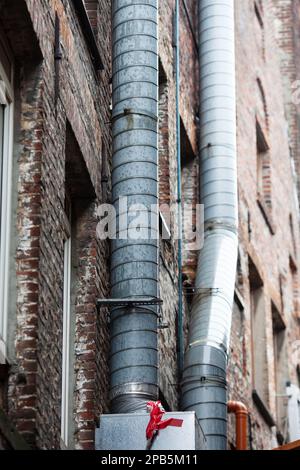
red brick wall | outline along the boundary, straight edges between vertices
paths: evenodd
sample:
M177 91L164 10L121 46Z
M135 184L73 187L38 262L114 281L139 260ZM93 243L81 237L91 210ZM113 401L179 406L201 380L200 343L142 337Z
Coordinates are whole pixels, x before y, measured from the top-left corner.
M276 442L275 431L270 428L252 399L253 381L251 313L248 256L252 259L264 283L264 293L266 324L266 381L268 388L268 410L276 422L276 400L271 302L275 305L285 319L288 355L292 358L292 351L300 334L295 307L299 272L290 273L290 252L298 267L299 253L298 204L296 197L290 151L292 147L294 159L298 158L297 136L294 115L290 118L287 98L290 92L283 64L288 60L288 67L295 68L295 50L290 50L290 56L282 55L277 34L278 23L276 6L290 24L295 20L295 11L284 9L288 6L267 0L259 7L263 28L259 22L252 0L242 2L236 2L236 34L238 149L239 211L240 215L240 262L237 287L240 293L240 306L234 308L228 375L228 395L230 399L243 401L250 409L253 449L270 449ZM174 317L177 301L173 299L176 292L176 251L162 251L161 280L164 318L170 322L169 330L161 332L161 387L170 404L178 406L170 382L178 380L178 376L170 372L170 367L175 361L171 353L176 345ZM197 49L182 1L181 6L181 77L180 111L182 120L193 150L197 155L197 128L196 124L197 106ZM169 99L169 161L171 201L176 193L174 185L176 181L175 151L174 92L172 81L171 15L174 3L168 2L164 7L164 13L160 18L160 56L169 81L168 95ZM256 147L256 118L258 118L270 148L268 160L264 165L264 203L258 200L257 190ZM234 417L229 417L229 445L235 447L235 428ZM296 363L290 360L288 378L296 383ZM186 2L190 14L195 3ZM294 236L291 229L290 217L294 220ZM193 279L195 268L195 262L189 277ZM285 34L291 34L287 26ZM284 287L280 287L284 278ZM185 301L185 309L189 308Z
M176 143L176 105L175 82L175 51L173 47L173 39L175 35L173 28L173 18L175 6L175 0L168 0L159 3L159 51L161 63L166 76L165 93L161 94L160 107L160 187L160 198L161 202L173 204L177 202L177 166ZM163 322L169 324L168 328L159 332L159 355L160 361L159 378L161 390L171 409L177 409L179 405L180 379L177 364L177 357L178 343L177 339L178 329L178 260L177 241L172 238L171 242L161 242L160 259L160 295L164 302L161 311ZM180 1L180 65L181 69L180 94L180 111L182 122L194 153L197 155L197 133L196 116L198 112L198 105L197 92L195 87L198 61L192 30L187 18L187 13ZM184 302L183 321L186 329L188 314L186 301ZM171 232L174 237L174 228L177 223L177 211L171 220ZM186 2L192 18L193 9L190 1Z
M1 0L0 7L5 6L5 29L16 59L16 131L15 138L16 210L15 257L15 284L11 299L14 312L15 333L12 348L15 353L15 364L10 368L7 410L12 420L31 445L41 448L60 448L61 364L62 335L63 245L65 234L65 214L66 143L71 133L88 182L87 200L83 201L75 190L73 195L77 202L77 284L75 304L74 363L74 446L79 449L93 449L95 422L102 412L109 412L108 381L109 314L103 309L96 311L96 298L109 296L109 244L96 241L96 204L110 199L110 181L107 187L100 181L106 173L110 180L109 162L111 145L110 126L110 1L86 2L105 69L98 75L94 70L86 43L71 3L63 0L17 2L24 7L16 9L16 0ZM292 38L289 33L290 0L265 0L262 15L264 26L262 54L262 35L255 34L259 27L252 0L236 1L236 28L239 208L240 216L240 263L237 283L242 307L234 309L228 377L230 399L244 400L251 412L254 448L271 448L272 433L252 399L253 380L251 346L251 318L248 256L252 259L264 283L266 314L268 408L276 420L271 301L277 306L287 324L288 348L291 358L296 339L300 337L297 317L299 249L298 206L292 190L294 184L290 155L290 146L296 162L298 157L296 114L290 103L290 83L297 76L298 62L294 63L294 54L299 46L296 32ZM159 40L161 64L166 76L160 103L160 195L162 201L177 202L176 122L173 35L172 20L175 0L160 1ZM178 284L178 256L176 239L161 242L160 263L160 294L164 302L161 313L168 328L159 331L160 383L161 391L172 410L179 407L180 379L177 366ZM198 75L196 2L180 2L181 63L180 112L183 126L193 154L198 155L197 123L199 117L197 79ZM257 115L266 118L264 130L268 138L272 170L267 183L271 194L271 210L266 213L257 201L255 121ZM57 109L54 98L54 27L55 11L61 20L61 42L63 58L60 64L60 88ZM196 161L188 175L186 198L196 202L198 170ZM189 281L194 279L197 253L190 254L185 259ZM229 427L230 445L234 445L234 419L230 416ZM187 332L189 303L184 299L184 328ZM295 365L291 359L289 375L292 382L296 381ZM257 79L262 81L264 97L258 92ZM294 1L294 20L298 22L298 10ZM293 220L294 234L291 229L290 216ZM27 40L20 40L19 30ZM176 217L170 227L174 231Z
M93 448L95 422L102 411L107 410L107 388L108 376L106 354L108 346L108 320L106 311L96 312L96 298L108 296L108 245L96 241L96 205L102 201L102 194L107 199L101 184L102 154L110 156L110 51L109 47L110 27L110 1L90 2L89 9L90 16L96 3L101 7L102 21L97 37L105 70L98 76L93 67L88 49L71 3L58 0L37 3L29 0L22 3L25 8L17 8L13 1L5 11L9 21L5 21L6 34L14 51L17 64L16 91L19 98L16 113L16 143L18 186L16 249L16 300L16 327L15 345L16 365L11 370L9 378L9 414L18 429L32 445L42 448L60 448L61 373L63 267L63 260L66 141L66 125L68 121L76 140L94 191L94 201L79 219L78 276L78 289L75 312L76 322L74 360L75 391L74 400L74 443L77 448ZM54 18L57 11L61 24L61 42L63 58L60 63L60 84L58 105L55 110L54 89ZM30 32L29 40L34 51L33 37L42 50L36 66L29 55L23 54L18 43L12 39L18 35L18 27L23 21Z
M297 173L299 175L300 168L299 157L299 133L298 126L299 104L297 107L293 102L293 93L298 90L292 87L297 80L300 71L298 55L300 47L299 26L300 21L299 2L291 0L281 0L277 1L273 0L274 13L277 19L276 28L276 36L281 52L281 70L284 87L284 92L285 110L289 125L289 133L292 156L295 162ZM298 193L299 191L299 183L298 185Z
M293 250L293 237L289 220L290 213L293 220L297 220L298 210L289 148L294 146L291 127L290 139L287 130L292 121L286 119L286 98L289 90L282 67L286 57L281 54L280 45L277 41L277 24L274 5L282 15L287 15L292 20L291 10L286 10L289 2L272 2L268 0L263 2L262 18L264 25L264 39L265 53L261 54L261 39L256 33L258 20L254 10L254 1L248 0L244 2L236 2L236 34L238 145L238 164L241 266L239 279L243 281L242 297L244 304L243 313L234 312L231 345L231 354L228 373L229 391L229 398L241 400L247 404L251 414L253 438L253 447L268 449L273 445L272 431L263 419L262 414L252 400L251 393L255 385L253 381L251 314L248 256L252 259L264 284L264 291L266 331L266 377L269 399L265 404L276 421L276 400L271 301L275 304L287 323L288 352L289 358L294 344L300 333L292 303L294 289L290 274L289 257ZM256 143L255 118L257 114L263 115L261 96L253 93L258 79L263 83L267 113L267 124L265 131L270 149L270 178L267 182L271 201L270 212L266 214L258 203L256 195ZM295 228L296 250L295 255L297 266L299 261L299 230L296 222ZM295 381L296 364L290 359L288 379ZM233 418L230 418L230 444L234 443ZM294 58L291 54L289 60L292 67ZM284 277L284 290L280 286Z

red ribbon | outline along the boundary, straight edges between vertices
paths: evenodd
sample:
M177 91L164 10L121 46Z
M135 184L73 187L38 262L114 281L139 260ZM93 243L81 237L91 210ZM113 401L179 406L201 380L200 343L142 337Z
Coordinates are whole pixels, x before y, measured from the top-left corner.
M155 402L148 402L147 407L150 411L150 420L146 429L146 437L148 441L153 439L155 433L162 429L164 429L170 426L177 427L182 427L183 421L184 420L180 419L170 418L162 421L162 418L165 413L165 411L162 406L160 401Z

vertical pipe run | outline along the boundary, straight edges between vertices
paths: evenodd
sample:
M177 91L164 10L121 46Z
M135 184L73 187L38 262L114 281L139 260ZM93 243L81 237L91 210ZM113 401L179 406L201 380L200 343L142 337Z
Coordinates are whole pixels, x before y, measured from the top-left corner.
M208 448L214 450L225 450L227 446L227 417L226 372L236 271L238 239L236 135L235 49L234 0L199 0L199 51L200 73L200 156L201 166L200 177L201 201L204 205L204 220L205 224L204 245L199 255L194 299L190 321L188 347L185 358L182 386L182 406L184 410L195 410L207 439Z
M248 430L248 421L249 413L247 407L243 403L239 402L229 401L227 407L228 405L228 413L234 413L236 418L236 450L243 451L247 450Z
M60 20L58 15L56 12L55 17L55 45L54 49L55 71L55 80L54 89L55 87L54 93L55 97L54 99L56 108L58 100L59 99L60 87L60 63L62 59L62 54L60 40Z
M112 12L113 106L113 166L112 183L113 201L117 214L117 230L116 239L112 241L111 264L111 275L112 297L137 299L141 297L158 297L158 180L158 17L157 0L113 0ZM156 305L136 308L117 307L111 311L110 389L111 409L113 413L129 413L144 410L146 401L157 399L158 392L157 309ZM136 209L144 216L145 222L142 226L138 239L130 238L131 232L125 230L119 225L124 218L127 207L131 208L135 204L144 205ZM153 205L156 209L154 237L150 237L150 221L149 212ZM126 229L136 217L136 213L129 213ZM120 204L119 197L128 198Z
M180 377L183 369L184 359L183 323L183 299L182 276L182 192L181 169L181 134L180 111L180 105L179 101L180 93L180 11L179 0L175 0L175 52L176 74L176 135L177 157L177 193L178 215L178 367L179 375Z

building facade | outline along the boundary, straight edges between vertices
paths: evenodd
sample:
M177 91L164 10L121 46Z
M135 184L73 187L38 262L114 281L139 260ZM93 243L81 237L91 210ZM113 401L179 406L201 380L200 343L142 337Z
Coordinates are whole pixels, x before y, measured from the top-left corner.
M13 98L14 127L13 150L9 157L13 166L9 172L12 183L10 213L2 216L11 219L11 231L6 241L6 274L9 284L9 295L1 313L6 323L6 360L9 366L3 373L3 405L16 428L31 446L52 449L70 445L85 449L93 446L95 417L107 409L107 371L108 319L106 314L97 315L96 298L108 296L108 245L98 242L95 235L97 222L96 209L99 203L109 199L110 117L110 6L108 2L86 2L86 13L78 2L1 2L1 38L6 48L1 57L3 63L9 57L8 67L13 68ZM75 406L77 411L71 418L70 410ZM86 25L90 17L91 28Z
M28 446L41 449L94 449L94 438L101 414L109 412L109 310L97 307L97 299L110 297L109 265L111 244L97 235L98 205L111 202L111 94L111 2L103 0L42 0L0 0L1 170L0 334L1 342L0 387L0 448L18 448ZM250 412L248 448L270 449L297 436L297 423L291 427L291 400L295 400L300 386L299 235L299 146L297 80L300 76L297 55L300 42L298 34L300 4L298 0L235 0L236 42L238 178L239 200L239 251L228 370L228 399L244 402ZM159 201L161 205L175 205L178 200L178 177L181 177L182 202L195 206L199 202L200 146L198 132L201 116L199 90L198 1L180 0L180 90L178 104L176 93L176 41L175 0L161 0L159 4ZM170 234L170 239L160 239L159 268L160 297L163 301L159 321L159 380L160 398L166 409L180 410L181 361L186 340L197 265L198 253L182 240L182 283L179 274L180 253L175 235L178 219L176 212L167 221L162 208L159 222ZM235 448L235 417L228 416L228 448ZM180 166L178 160L177 108L180 114Z

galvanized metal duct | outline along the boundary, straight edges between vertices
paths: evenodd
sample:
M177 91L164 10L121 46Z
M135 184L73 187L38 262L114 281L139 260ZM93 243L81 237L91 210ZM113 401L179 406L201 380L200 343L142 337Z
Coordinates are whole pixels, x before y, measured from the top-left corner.
M134 204L144 205L144 212L139 209L139 214L145 214L145 223L141 227L138 239L131 238L132 232L117 226L117 239L112 241L111 270L112 298L117 299L128 298L133 299L158 297L158 239L157 234L150 238L148 212L152 206L158 206L158 141L157 137L158 103L158 11L157 0L114 0L112 8L113 22L113 164L112 184L113 188L113 201L118 215L117 224L126 211L126 204L119 205L119 197L126 197L129 210ZM157 365L158 361L157 344L157 307L152 305L141 307L118 307L111 310L111 352L110 356L111 372L110 388L111 410L115 413L127 413L145 410L145 401L157 399L158 393ZM125 228L130 227L133 219L138 215L130 212ZM157 210L155 217L157 230Z
M193 304L189 332L188 349L186 353L182 387L182 406L184 410L195 410L207 439L209 449L223 450L227 445L227 423L226 368L231 326L232 310L236 271L238 238L236 136L235 59L235 39L234 0L199 0L199 33L201 134L200 138L201 174L200 182L202 203L205 207L205 234L204 245L199 255L195 297Z

